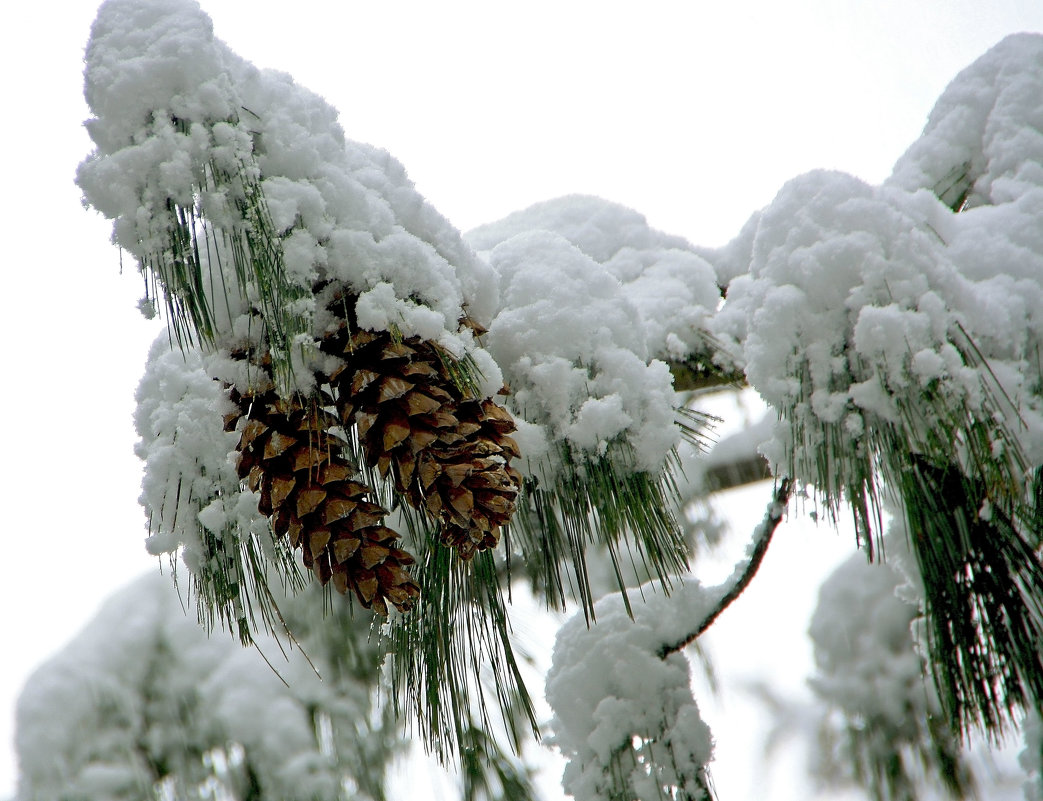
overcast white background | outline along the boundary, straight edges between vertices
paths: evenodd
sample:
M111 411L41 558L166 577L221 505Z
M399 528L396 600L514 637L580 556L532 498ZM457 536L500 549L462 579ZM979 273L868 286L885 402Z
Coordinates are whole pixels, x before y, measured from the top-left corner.
M1008 32L1043 29L1043 3L1017 0L753 2L545 2L354 2L208 0L218 35L255 64L284 70L339 108L347 136L383 146L404 163L423 195L464 230L540 200L571 192L593 193L635 208L655 226L703 245L721 245L791 177L813 168L840 169L878 183L921 129L932 103L953 76ZM136 501L141 470L133 454L132 397L154 329L134 310L140 287L135 268L108 244L109 224L81 207L72 174L91 147L82 125L81 61L95 2L6 3L0 34L2 93L0 216L8 231L0 269L0 500L3 504L0 567L0 798L13 792L16 770L12 749L14 698L31 669L70 639L110 592L155 564L142 549L143 517ZM722 671L772 669L780 648L806 660L803 634L818 575L851 541L823 529L785 528L751 594L721 620L711 641ZM761 734L742 729L728 741L737 719L726 710L711 724L720 741L717 785L722 800L808 798L792 754L773 770L750 758ZM761 497L743 498L728 507L761 509ZM799 690L798 676L778 677Z

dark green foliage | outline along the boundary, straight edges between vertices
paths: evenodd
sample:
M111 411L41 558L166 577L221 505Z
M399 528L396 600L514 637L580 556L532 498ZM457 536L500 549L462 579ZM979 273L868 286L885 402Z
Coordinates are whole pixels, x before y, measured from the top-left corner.
M620 589L626 599L626 574L649 575L668 589L671 577L687 572L688 549L683 529L674 515L680 500L674 473L678 468L674 454L659 475L635 469L632 455L621 441L603 457L594 459L580 458L564 442L559 449L561 468L550 480L542 481L536 476L526 481L511 527L511 542L523 555L535 594L554 607L563 609L569 597L577 599L588 618L593 614L593 603L586 565L588 550L595 547L609 558Z
M1024 535L1010 512L994 502L988 484L963 474L955 465L935 463L915 455L910 469L901 475L900 489L905 505L911 546L925 585L928 636L933 676L943 704L951 720L963 730L981 726L989 735L1002 735L1022 707L1043 710L1043 569L1033 541L1036 535Z
M486 732L495 731L486 701L487 694L495 696L505 733L515 750L519 750L526 730L538 736L538 724L510 638L510 626L500 587L500 579L492 552L482 550L466 563L451 549L440 546L434 532L414 542L418 564L416 575L424 590L416 607L409 614L393 618L389 638L390 675L396 708L415 721L424 745L446 763L467 744L469 730L476 725ZM410 527L413 532L423 531L416 520Z

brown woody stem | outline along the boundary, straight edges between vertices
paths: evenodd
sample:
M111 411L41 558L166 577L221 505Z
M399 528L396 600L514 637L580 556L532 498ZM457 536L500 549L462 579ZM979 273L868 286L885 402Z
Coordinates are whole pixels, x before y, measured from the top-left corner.
M762 562L775 531L781 521L789 500L791 489L791 481L785 477L777 487L763 519L754 532L746 563L737 565L732 577L720 586L721 594L718 600L691 634L672 644L665 644L659 648L659 656L664 659L671 654L678 652L692 643L708 629L728 606L740 596L755 576Z

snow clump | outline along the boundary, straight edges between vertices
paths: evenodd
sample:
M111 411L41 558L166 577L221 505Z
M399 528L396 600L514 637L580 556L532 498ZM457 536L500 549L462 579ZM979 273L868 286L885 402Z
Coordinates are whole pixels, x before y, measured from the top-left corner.
M688 625L702 617L712 604L711 596L694 580L683 580L672 588L669 598L650 583L643 588L644 603L634 607L632 619L621 594L610 595L595 604L596 623L591 626L582 614L574 615L557 633L552 664L546 679L546 697L553 710L551 743L569 760L562 779L564 790L578 801L596 801L611 797L644 798L672 797L702 799L706 783L706 766L712 758L713 741L691 693L689 664L683 653L662 654L667 648L686 637Z
M177 797L198 797L205 783L210 793L218 789L206 763L218 750L233 760L238 751L261 795L272 798L303 798L327 801L343 798L344 775L364 768L359 759L376 759L358 726L372 715L369 687L335 670L325 671L328 680L322 682L310 662L297 653L279 664L278 673L255 654L227 638L209 636L196 620L184 613L184 603L166 577L157 573L143 577L114 595L76 638L30 676L18 700L16 746L20 769L18 797L47 801L71 798L93 801L153 798L161 783L174 783ZM314 592L285 603L288 614L309 603L307 614L321 618L322 593ZM314 710L325 710L331 717L332 742L320 742ZM256 644L267 654L281 652L275 640L261 636ZM313 647L310 654L318 660L321 651Z
M960 758L960 747L947 726L935 687L924 675L923 658L914 639L913 624L920 614L918 606L899 596L907 594L903 576L889 565L868 563L863 554L854 554L834 571L822 585L809 628L817 671L809 683L815 694L828 705L821 726L838 748L819 750L813 769L826 779L844 778L845 783L867 782L874 793L897 797L912 788L925 770L938 772L929 778L931 785L943 780L951 786L969 786L969 771ZM900 520L888 539L889 547L907 556L903 538L907 535Z
M720 254L720 272L729 279L726 302L710 325L756 389L786 421L765 449L768 458L798 480L829 484L817 467L824 446L840 461L828 471L844 472L845 454L864 453L869 435L893 429L915 452L952 439L951 430L970 423L990 427L989 439L1021 452L995 455L1017 465L1043 463L1043 401L1038 353L1043 343L1043 175L1039 166L1043 128L1038 98L1043 95L1043 35L1018 35L1005 40L959 75L941 97L922 136L899 161L891 179L878 188L838 172L815 172L790 181ZM858 482L855 476L839 480L846 487Z
M258 537L260 542L271 542L271 532L266 519L257 510L257 495L241 485L233 457L240 434L224 431L223 416L236 411L221 383L211 378L205 360L196 350L183 353L170 349L168 332L158 335L149 354L145 373L137 389L134 421L139 438L134 450L145 466L140 502L150 514L150 536L146 542L150 554L173 553L183 544L182 558L194 573L209 556L201 538L204 530L220 539L227 530Z
M463 315L487 325L497 304L496 277L463 241L461 235L419 195L400 164L385 151L345 139L334 108L281 73L256 69L215 38L210 20L193 0L107 0L98 12L86 53L86 96L94 117L86 123L97 150L81 164L77 179L87 202L114 221L114 241L147 267L172 245L171 203L205 218L213 242L241 227L241 189L228 175L257 180L281 250L286 281L302 290L288 311L313 319L313 336L322 337L327 322L310 297L316 281L343 280L359 297L360 325L438 340L460 359L476 347L468 331L457 331ZM257 287L249 282L240 295L229 252L219 263L209 263L211 249L201 247L200 257L213 276L211 307L221 314L215 339L219 347L238 341L248 329L248 312L257 299ZM493 393L503 384L494 364L486 359L483 389Z
M603 456L616 443L626 443L637 469L656 473L680 437L673 423L675 399L667 359L683 360L706 350L706 325L720 298L713 269L682 239L657 232L635 211L597 198L570 196L536 205L470 232L467 239L485 255L502 282L500 304L488 331L487 347L503 370L512 394L507 401L524 421L517 439L531 464L542 458L545 471L557 456L549 452L548 441L563 441L573 450L591 457Z

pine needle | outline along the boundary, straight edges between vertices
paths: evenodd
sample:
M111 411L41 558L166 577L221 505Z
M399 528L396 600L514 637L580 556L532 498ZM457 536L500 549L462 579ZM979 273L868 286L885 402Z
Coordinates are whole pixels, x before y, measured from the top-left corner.
M396 690L395 709L418 723L422 743L442 761L449 762L469 741L469 732L475 720L486 733L492 729L486 696L493 694L509 740L516 751L521 749L520 721L526 721L532 734L538 737L538 723L513 650L507 613L501 594L497 570L491 552L481 551L468 563L462 562L453 550L440 546L436 533L432 532L415 544L419 566L417 578L424 591L416 607L408 615L394 616L390 630L391 683ZM410 530L420 530L421 523L414 519Z
M606 550L629 611L623 567L627 562L659 580L668 591L671 577L688 570L684 532L673 514L681 502L672 471L679 469L675 454L658 475L636 469L632 452L624 441L617 441L602 458L580 458L564 442L559 446L561 468L551 480L530 479L526 482L510 529L524 557L535 593L554 606L564 606L568 594L576 598L590 621L593 617L593 601L585 558L589 546Z
M142 269L150 276L154 294L156 285L161 289L174 338L182 350L198 345L213 347L219 335L218 314L213 304L220 302L228 315L232 308L225 272L228 264L234 276L237 299L254 298L265 327L263 337L272 355L274 376L284 396L293 392L293 349L310 340L311 321L301 302L310 297L310 288L293 283L286 273L281 241L289 232L277 232L267 205L254 155L241 155L234 170L228 170L212 160L201 167L191 206L168 199L165 206L167 247L142 259ZM219 197L229 199L230 209L209 209L206 204ZM210 219L215 211L221 219L231 216L236 222L223 228Z

